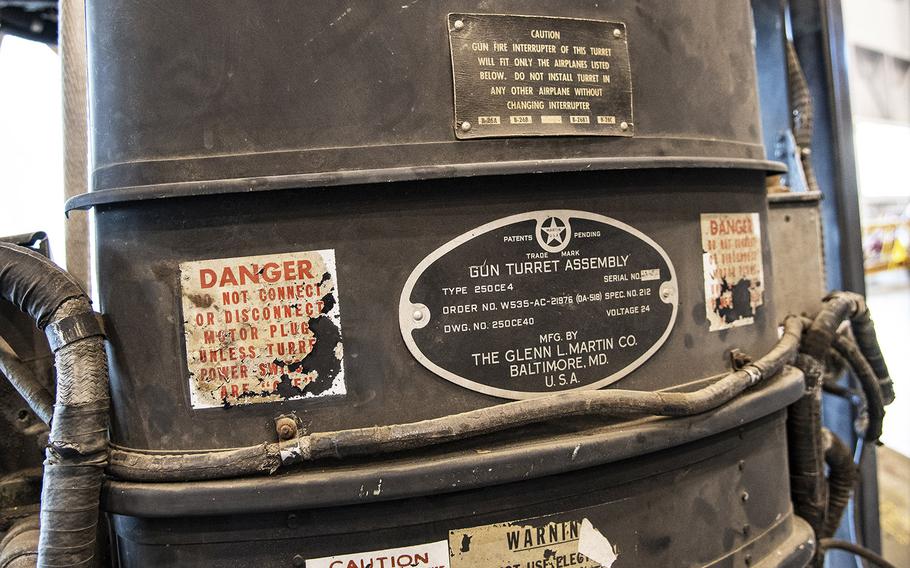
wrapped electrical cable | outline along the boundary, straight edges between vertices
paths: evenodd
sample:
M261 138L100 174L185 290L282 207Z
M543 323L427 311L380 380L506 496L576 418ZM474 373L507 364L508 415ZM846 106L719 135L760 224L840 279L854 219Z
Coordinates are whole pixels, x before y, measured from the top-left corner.
M802 398L791 405L788 411L787 433L791 491L795 512L809 523L816 534L822 530L825 518L826 486L824 479L823 444L821 433L821 376L824 368L817 359L801 353L797 358L796 365L805 374L806 390Z
M880 555L869 549L850 542L838 539L826 538L820 540L818 544L819 553L823 556L826 551L830 549L837 549L852 553L880 568L898 568Z
M865 401L865 406L868 418L868 423L863 431L864 441L875 442L881 437L885 412L885 405L880 383L868 361L850 336L845 332L826 333L821 327L815 324L821 319L827 327L831 324L829 311L823 310L814 321L803 317L803 324L809 329L805 341L806 345L818 349L818 344L822 341L830 341L830 348L827 353L828 358L843 363L851 370L852 374L859 382Z
M852 386L843 386L839 383L848 368L848 363L841 354L832 348L828 353L823 380L823 391L830 394L846 399L854 406L854 431L864 436L869 424L868 401L862 388L852 384L858 381L851 375L847 376Z
M39 519L36 514L22 519L12 525L0 542L0 568L29 568L34 566L37 559L37 554L39 535Z
M833 345L836 351L843 356L852 372L858 381L866 399L868 418L868 425L864 434L864 439L869 442L876 442L880 437L882 433L885 410L885 403L880 385L870 364L860 351L856 343L845 334L838 334L835 338Z
M787 66L789 95L793 119L793 131L799 154L799 158L803 167L807 187L810 192L818 192L819 188L811 158L811 140L813 128L813 108L811 96L806 78L800 62L796 48L792 38L788 38L786 45Z
M45 424L49 424L52 418L54 401L53 397L37 379L29 368L22 362L18 356L3 338L0 338L0 374L4 375L27 403L34 412Z
M88 298L75 280L49 260L29 249L6 243L0 243L0 294L31 316L47 335L54 353L57 372L56 404L54 408L43 476L40 533L36 565L43 567L90 566L95 564L96 529L99 511L99 499L103 472L108 460L109 387L103 332Z
M824 526L818 536L822 538L832 537L840 524L843 514L851 497L858 476L858 472L850 448L837 436L828 430L823 428L822 434L825 446L825 462L828 467L828 495Z
M616 417L666 416L677 417L696 415L718 408L761 381L775 375L796 358L803 329L802 320L795 316L785 320L783 335L770 352L761 358L695 392L651 392L614 389L574 392L520 401L419 422L336 431L311 433L283 443L265 443L255 446L205 452L146 452L125 448L113 448L108 473L123 480L160 482L201 480L270 473L282 466L326 458L343 458L417 449L568 416L594 415Z
M866 359L879 385L884 405L888 404L894 400L893 385L878 342L870 312L863 296L850 292L834 292L825 299L823 308L807 331L803 350L817 358L822 359L827 349L834 344L836 334L842 321L849 318L858 349Z

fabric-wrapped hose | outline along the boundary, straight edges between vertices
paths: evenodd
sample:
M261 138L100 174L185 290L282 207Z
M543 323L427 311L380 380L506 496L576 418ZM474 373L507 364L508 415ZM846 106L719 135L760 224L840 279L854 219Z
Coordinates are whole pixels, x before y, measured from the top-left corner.
M206 452L157 452L114 447L108 473L120 479L134 481L186 481L223 478L271 472L284 465L326 458L343 458L408 450L431 446L563 417L589 415L624 417L653 415L678 417L695 415L715 409L764 379L776 374L793 361L799 348L803 327L800 317L791 317L786 320L782 337L767 355L695 392L649 392L614 389L565 393L509 403L440 418L411 423L307 434L288 442Z
M46 258L29 249L0 242L0 294L30 315L49 336L57 370L56 400L45 462L41 506L40 532L37 562L40 568L82 567L95 565L95 545L101 483L108 457L109 385L102 331L90 308L90 301L76 281Z

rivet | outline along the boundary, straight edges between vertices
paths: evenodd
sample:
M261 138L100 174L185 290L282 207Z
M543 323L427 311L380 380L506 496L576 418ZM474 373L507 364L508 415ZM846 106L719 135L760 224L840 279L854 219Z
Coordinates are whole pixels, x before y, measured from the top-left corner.
M298 432L297 422L292 416L283 415L276 418L276 430L280 440L284 440L285 441L290 440L297 436Z
M614 37L617 38L617 39L622 37L622 32L621 30L617 28L618 29L614 29L613 34Z
M629 128L629 124L626 122L624 121L620 123L620 129L623 131L627 131Z
M424 317L424 315L422 311L418 309L413 312L412 316L415 321L422 321Z
M743 535L746 536L750 533L751 529L751 526L748 524L744 524L742 531Z
M298 518L296 514L290 513L287 517L287 524L288 528L293 529L297 528L299 525Z
M463 21L459 19L454 22L453 26L455 30L459 30L463 29L465 25Z
M468 121L463 121L460 126L460 129L465 132L470 131L472 127L472 124Z
M744 460L739 460L738 465L739 470L742 471L744 470L745 464Z
M744 556L744 560L747 566L752 564L752 558L751 554L747 554Z
M741 496L741 498L743 502L747 502L749 500L749 496L750 497L748 492L744 491Z
M304 557L298 554L294 556L292 561L294 566L297 567L301 567L305 565L305 561Z

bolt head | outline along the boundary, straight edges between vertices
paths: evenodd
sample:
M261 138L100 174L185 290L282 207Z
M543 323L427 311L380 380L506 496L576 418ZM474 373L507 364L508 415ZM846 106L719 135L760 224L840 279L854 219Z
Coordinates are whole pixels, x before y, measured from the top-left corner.
M618 28L613 30L613 36L618 39L622 37L622 31Z
M465 25L463 21L461 20L456 20L453 25L453 26L455 30L459 30L463 29Z

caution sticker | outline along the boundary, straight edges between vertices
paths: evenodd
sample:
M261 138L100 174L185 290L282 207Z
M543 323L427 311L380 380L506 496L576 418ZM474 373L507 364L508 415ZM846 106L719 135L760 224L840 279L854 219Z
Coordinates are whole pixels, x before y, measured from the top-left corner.
M306 560L306 568L449 568L449 556L448 543L444 541L430 543L400 548L345 554Z
M335 257L333 249L237 258L192 261L180 264L183 317L190 395L193 408L207 408L345 394L343 350Z
M718 213L701 215L701 222L706 312L711 331L722 330L754 323L755 312L763 303L764 283L760 222L759 213Z
M615 547L579 510L574 513L565 513L449 531L449 540L453 568L497 567L504 568L610 568L619 555Z

